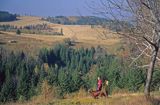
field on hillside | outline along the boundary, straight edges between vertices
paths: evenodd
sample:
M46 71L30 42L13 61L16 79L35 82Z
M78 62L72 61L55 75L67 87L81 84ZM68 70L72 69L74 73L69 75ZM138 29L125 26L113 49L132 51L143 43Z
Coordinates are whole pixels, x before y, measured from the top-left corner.
M115 33L108 29L105 29L100 26L83 25L65 25L49 23L49 22L41 20L41 18L39 17L23 16L17 18L20 19L15 21L9 22L0 22L0 25L11 25L19 27L23 27L28 25L32 25L43 24L43 23L48 25L51 28L56 28L61 29L62 27L65 38L66 37L68 37L78 39L90 39L88 40L93 39L95 40L100 39L105 39L116 38L118 37Z
M3 46L11 50L22 51L29 53L31 53L31 55L36 55L39 50L40 49L44 47L49 47L47 48L54 46L55 44L64 42L65 37L66 38L70 38L70 39L75 41L76 43L74 47L78 48L83 47L88 48L93 46L95 47L99 45L103 47L109 51L107 52L109 52L113 53L119 45L120 40L116 35L116 34L108 30L106 30L98 26L94 28L88 25L63 25L50 23L40 20L40 17L36 17L22 16L24 17L19 17L19 20L11 22L0 22L0 24L8 24L20 27L23 26L21 27L28 25L33 25L46 23L49 27L53 28L57 28L61 29L62 27L64 35L63 36L59 36L53 35L55 36L50 35L46 35L28 34L22 33L20 36L16 35L16 33L12 32L1 32L0 37L0 46ZM15 43L9 43L7 42L11 40L13 40L18 41ZM113 50L113 46L115 46L114 48Z
M18 35L14 32L0 31L0 47L3 47L8 50L17 52L22 51L34 57L38 55L40 49L45 48L50 48L55 46L56 44L63 43L65 39L70 38L70 41L71 40L75 41L74 45L70 45L70 47L76 48L85 47L83 48L88 48L100 46L104 48L107 52L108 53L114 54L121 53L118 49L126 50L126 48L122 48L122 39L118 37L115 33L107 29L101 28L103 27L97 26L92 27L89 25L65 25L55 24L44 21L42 21L40 17L36 17L22 16L24 17L19 17L19 20L11 22L0 22L1 26L3 24L8 24L13 25L18 27L22 27L27 25L46 24L51 28L54 28L63 29L63 36L57 35L50 35L30 34L22 33ZM4 105L160 105L160 92L152 93L152 97L150 100L145 98L143 94L144 93L129 93L128 91L123 93L114 93L107 98L102 98L94 99L86 90L80 89L79 91L73 92L68 94L68 93L63 96L63 99L57 99L56 95L58 96L57 88L51 87L46 87L49 85L43 85L42 83L42 87L40 84L40 88L42 88L41 93L39 93L38 87L39 85L35 88L37 92L30 100L26 101L20 98L16 100L16 102L7 103ZM108 70L113 70L118 68L121 63L116 61L112 58L113 60L107 61L110 63L114 66L110 66L106 66L111 68ZM49 67L47 63L43 63L46 68ZM30 69L33 70L37 71L37 65L35 65L35 69ZM116 73L113 77L114 79L117 74L116 71L112 73ZM123 55L128 54L127 50L126 53L122 52ZM64 54L64 55L68 55L66 54L65 53L68 51L64 50ZM91 69L97 69L95 68L94 68L95 63ZM119 69L118 73L122 74L124 72L119 72L120 70ZM94 74L94 70L93 71L89 71ZM68 64L68 60L69 59L65 60ZM96 70L100 72L101 69ZM46 57L50 58L52 57L48 56ZM128 68L127 68L123 70L128 70ZM64 76L66 76L61 74L63 78ZM76 67L78 65L76 62ZM64 69L60 70L56 70L62 71ZM47 72L49 76L49 71ZM71 85L73 88L73 83ZM51 91L56 91L55 93ZM79 60L76 61L79 63ZM71 62L74 62L75 64L74 60ZM54 62L53 64L56 66ZM21 68L20 66L20 70L21 72ZM60 74L59 72L56 74ZM66 77L68 78L68 74ZM45 81L46 77L43 81ZM126 84L126 80L124 83ZM82 55L84 54L79 53ZM106 67L105 70L103 71L106 71ZM96 77L95 75L92 76ZM74 53L71 54L74 55ZM85 64L84 61L83 64ZM66 72L63 73L66 74ZM79 74L79 72L76 73ZM60 52L63 50L59 51ZM90 60L85 60L88 61ZM125 64L124 67L126 66ZM60 65L59 68L61 67ZM55 74L53 71L52 72ZM93 74L88 74L91 75Z
M9 25L18 26L16 27L21 27L29 25L34 25L38 24L49 23L45 21L42 21L40 17L36 17L26 16L20 16L22 17L17 17L18 20L13 21L9 22L0 22L0 25L6 24Z
M9 32L0 34L0 46L2 46L10 50L17 51L23 51L31 54L32 55L36 55L40 49L45 47L49 48L54 46L55 45L59 43L64 43L64 39L68 37L62 36L56 36L38 35L23 34L19 36L18 36L14 33L7 33ZM105 48L109 53L115 52L116 48L119 46L118 44L120 40L118 39L114 39L100 40L81 39L80 39L76 41L77 43L72 47L81 48L79 47L89 48L93 46L95 47L99 45ZM17 42L15 43L10 43L11 40L15 40ZM114 48L112 47L115 46Z

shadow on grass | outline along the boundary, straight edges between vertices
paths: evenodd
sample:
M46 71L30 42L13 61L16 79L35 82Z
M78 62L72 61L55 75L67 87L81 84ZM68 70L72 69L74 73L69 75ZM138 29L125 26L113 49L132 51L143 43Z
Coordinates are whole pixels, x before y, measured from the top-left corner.
M81 44L83 42L74 42L70 43L66 43L67 46L73 46L71 47L76 46L76 44Z
M5 45L7 43L5 42L0 42L0 45Z

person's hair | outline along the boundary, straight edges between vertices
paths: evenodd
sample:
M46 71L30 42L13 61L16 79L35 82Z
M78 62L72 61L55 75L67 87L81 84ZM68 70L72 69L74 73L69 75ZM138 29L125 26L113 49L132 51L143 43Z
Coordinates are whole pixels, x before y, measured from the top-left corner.
M107 80L108 82L108 78L107 77L103 77L102 80L105 81Z

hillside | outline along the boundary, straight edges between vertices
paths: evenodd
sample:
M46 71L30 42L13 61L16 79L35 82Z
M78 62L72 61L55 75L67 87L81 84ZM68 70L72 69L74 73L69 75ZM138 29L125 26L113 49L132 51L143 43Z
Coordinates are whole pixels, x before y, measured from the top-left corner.
M20 16L22 17L18 17L18 20L10 22L0 22L0 25L9 25L13 26L22 27L29 25L34 25L47 24L47 26L53 29L58 29L58 30L62 29L63 31L63 36L55 35L36 34L32 34L22 33L22 35L18 36L14 33L16 32L2 32L2 34L0 34L1 38L0 40L1 42L5 42L7 44L1 44L1 46L9 46L6 48L13 49L22 51L26 51L32 53L32 55L36 55L37 49L39 49L46 46L51 47L52 45L56 45L56 43L60 43L64 41L65 38L69 38L77 42L75 46L74 47L78 48L83 47L88 48L93 46L97 47L96 46L100 45L104 47L110 52L115 52L115 51L119 45L118 44L120 41L116 34L108 29L105 29L99 26L92 27L89 25L64 25L51 23L41 20L41 18L40 17L24 16ZM12 44L8 43L9 40L15 40L18 42L14 44ZM15 47L17 47L20 49L15 49ZM115 46L114 48L111 46ZM27 40L30 39L32 40Z
M7 24L7 25L11 25L21 27L25 26L30 25L40 24L47 23L46 21L42 21L40 17L24 16L20 16L19 18L18 16L16 21L6 22L0 22L0 25Z
M118 21L113 21L113 20L100 17L92 16L55 16L57 17L52 17L42 18L42 20L57 24L68 25L91 25L93 27L99 25L100 25L104 28L108 28L112 30L113 31L121 31L121 28L118 26L121 25L128 27L133 27L133 25L132 24L128 22L128 23L124 21L116 22Z
M69 25L57 24L44 21L40 17L22 16L19 20L8 22L0 22L0 25L7 25L9 30L0 31L0 79L0 104L11 105L118 105L159 105L159 88L160 72L158 66L153 73L152 96L148 101L143 95L146 70L143 68L133 67L129 66L130 62L129 56L131 47L127 42L110 29L97 25ZM89 92L92 88L94 91L97 87L96 83L98 76L102 76L103 81L109 80L108 91L109 96L108 99L99 97L95 100ZM48 35L41 32L43 29L48 31L55 30L61 30L64 35ZM23 27L28 27L27 31L36 29L40 34L35 33L33 34L23 32ZM18 34L14 31L18 28L22 33ZM12 26L16 27L13 32L11 29ZM76 21L76 18L72 17L71 20ZM142 59L138 63L144 63ZM145 59L146 63L147 59Z
M52 23L60 24L69 25L100 25L100 24L109 22L107 19L93 16L67 16L69 17L63 16L55 16L57 17L52 17L42 18L42 20L44 20L48 21Z
M0 0L0 11L0 105L160 105L160 0L67 0Z
M87 39L93 38L96 39L105 39L106 37L110 38L117 37L117 35L115 33L108 29L102 27L98 25L97 25L93 27L90 25L64 25L52 23L41 20L41 18L39 17L26 16L25 16L18 17L19 20L11 22L0 22L0 25L9 25L13 26L22 27L30 25L45 24L46 24L51 28L63 29L64 36L69 37L75 37Z
M1 11L0 12L0 22L4 22L17 20L16 15L17 14L10 14L9 12Z

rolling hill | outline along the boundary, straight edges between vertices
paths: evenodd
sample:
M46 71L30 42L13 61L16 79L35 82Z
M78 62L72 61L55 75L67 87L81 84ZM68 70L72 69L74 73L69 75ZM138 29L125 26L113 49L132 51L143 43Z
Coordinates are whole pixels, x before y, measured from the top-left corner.
M58 36L33 34L28 34L22 33L22 35L18 36L13 32L1 32L4 33L0 35L1 36L1 40L3 43L3 41L7 43L2 45L3 46L8 46L10 50L11 49L15 49L16 46L17 48L18 46L19 50L23 50L29 52L33 52L35 56L35 52L37 52L37 49L42 48L41 42L42 44L43 42L43 46L47 46L49 47L56 44L57 43L63 42L65 38L71 38L69 39L74 40L77 42L75 47L79 48L82 47L88 48L89 47L101 45L108 49L109 51L113 52L116 50L116 46L113 50L112 46L114 46L120 42L120 40L115 33L108 29L103 28L100 26L91 27L91 25L65 25L52 23L41 20L41 17L25 16L16 17L18 18L18 20L9 22L0 22L0 25L10 25L19 27L23 27L28 25L47 24L50 28L57 29L62 29L64 35L62 36ZM18 41L18 43L14 44L8 44L7 41L13 39ZM28 38L31 39L33 40L28 40ZM27 47L22 47L22 46L26 46ZM33 51L31 50L29 49L33 49ZM6 38L10 37L9 38L9 39ZM35 44L38 43L40 44Z
M17 20L16 16L18 15L15 14L10 14L9 12L1 11L0 12L0 22L4 22Z

